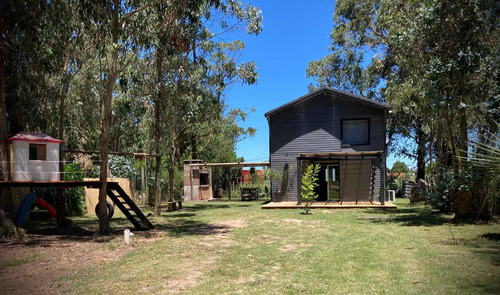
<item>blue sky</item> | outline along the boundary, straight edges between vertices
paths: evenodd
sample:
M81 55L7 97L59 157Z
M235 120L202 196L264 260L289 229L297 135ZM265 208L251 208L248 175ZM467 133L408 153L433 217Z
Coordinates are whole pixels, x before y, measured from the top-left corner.
M327 55L330 42L329 35L333 25L334 1L319 0L299 1L295 0L287 1L250 1L253 6L257 6L262 10L264 27L262 33L257 36L248 36L243 32L239 32L235 37L245 42L246 46L243 53L242 61L256 61L259 77L256 85L233 85L227 93L225 99L230 108L240 108L248 112L254 107L255 111L248 114L247 121L239 124L245 127L253 127L257 129L255 136L246 139L237 144L237 156L243 156L246 161L267 161L269 156L268 126L264 113L307 93L307 85L314 81L306 78L306 69L309 62L323 57ZM416 166L407 159L401 159L388 156L387 163L389 168L397 160L402 160L410 166Z

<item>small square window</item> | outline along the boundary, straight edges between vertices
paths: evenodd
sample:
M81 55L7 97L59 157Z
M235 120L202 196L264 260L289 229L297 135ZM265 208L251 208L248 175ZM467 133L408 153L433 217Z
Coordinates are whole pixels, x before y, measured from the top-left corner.
M46 145L42 144L29 144L29 160L46 160Z
M207 173L201 172L200 175L200 185L209 185L209 174Z
M342 144L347 145L366 145L370 144L369 137L369 119L357 119L353 120L342 120L341 122L342 128L341 132L342 140Z

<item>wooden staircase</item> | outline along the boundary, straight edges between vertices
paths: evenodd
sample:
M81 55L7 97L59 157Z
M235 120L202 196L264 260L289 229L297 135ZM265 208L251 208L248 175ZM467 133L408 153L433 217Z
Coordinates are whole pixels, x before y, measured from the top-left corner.
M134 226L137 230L147 230L155 228L134 202L126 193L120 186L117 182L107 182L107 195L124 214Z

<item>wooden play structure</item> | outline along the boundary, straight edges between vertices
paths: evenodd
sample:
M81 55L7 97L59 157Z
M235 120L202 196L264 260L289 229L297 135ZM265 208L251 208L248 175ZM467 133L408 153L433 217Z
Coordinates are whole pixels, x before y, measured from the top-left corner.
M136 229L143 230L155 228L133 201L120 186L117 182L107 182L107 195L113 202L124 214L129 221L133 224ZM67 188L84 187L98 189L102 186L102 181L21 181L0 181L0 187L53 187L59 190L63 190ZM64 214L58 214L57 217L58 225L64 224ZM62 212L61 208L64 208L64 203L60 204L62 200L58 197L57 212Z
M56 212L64 212L64 189L70 188L83 187L97 189L102 188L102 181L96 180L72 181L63 181L60 172L60 150L59 146L62 141L43 133L36 133L22 132L9 139L10 147L11 181L0 181L0 187L21 188L46 187L52 187L57 189ZM152 224L137 206L135 203L118 182L112 181L108 181L106 194L113 203L122 211L125 216L134 226L137 230L147 230L153 228ZM52 214L57 220L58 227L65 224L64 214ZM95 152L76 151L79 153L97 153ZM146 155L153 157L162 157L159 155ZM136 156L139 154L125 154Z

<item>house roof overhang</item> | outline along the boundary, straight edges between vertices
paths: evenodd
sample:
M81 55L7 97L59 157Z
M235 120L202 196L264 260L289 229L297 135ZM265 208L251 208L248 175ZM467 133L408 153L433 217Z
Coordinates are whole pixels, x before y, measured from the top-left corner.
M367 159L380 158L384 156L384 151L361 151L359 152L342 152L320 153L309 153L299 154L298 160L329 160L350 159L362 159L366 158Z
M62 141L58 139L52 137L47 134L43 133L22 132L15 135L9 139L9 142L16 141L40 142L42 142L61 143Z
M365 97L327 87L323 87L319 89L311 92L287 103L269 111L264 114L268 118L273 115L294 106L304 102L319 95L325 94L332 95L336 95L344 99L351 100L355 102L368 105L372 107L381 109L385 110L389 110L391 108L388 104L369 99Z

